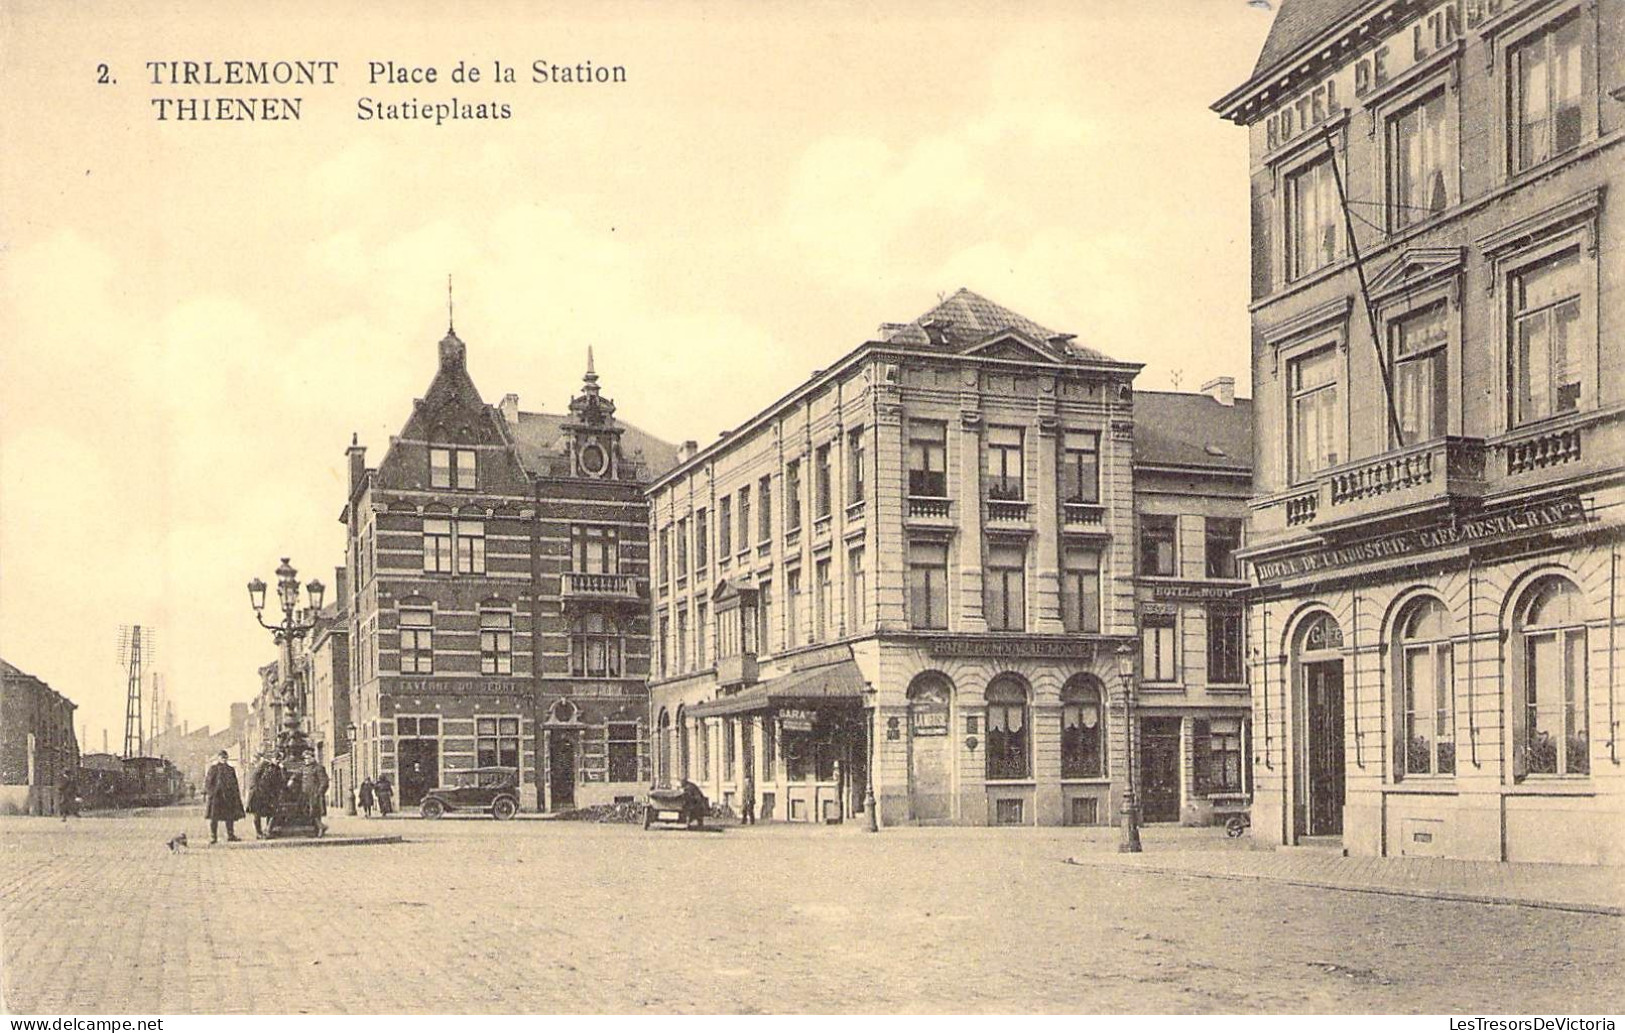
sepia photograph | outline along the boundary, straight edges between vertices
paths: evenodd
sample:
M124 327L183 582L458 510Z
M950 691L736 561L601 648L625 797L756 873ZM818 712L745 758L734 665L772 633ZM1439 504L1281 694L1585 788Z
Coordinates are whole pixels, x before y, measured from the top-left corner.
M392 1029L415 1016L577 1016L1095 1016L1115 1030L1143 1015L1238 1029L1262 1016L1403 1016L1412 1029L1606 1032L1625 1007L1625 161L1625 0L899 0L472 0L466 3L7 0L0 11L0 1000L12 1030L242 1029L269 1015Z

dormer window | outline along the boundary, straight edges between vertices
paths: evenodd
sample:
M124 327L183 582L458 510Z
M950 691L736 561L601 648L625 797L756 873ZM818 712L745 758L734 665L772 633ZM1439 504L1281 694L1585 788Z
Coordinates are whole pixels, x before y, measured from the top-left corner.
M472 449L433 447L429 448L431 487L461 490L474 490L477 485L477 452Z

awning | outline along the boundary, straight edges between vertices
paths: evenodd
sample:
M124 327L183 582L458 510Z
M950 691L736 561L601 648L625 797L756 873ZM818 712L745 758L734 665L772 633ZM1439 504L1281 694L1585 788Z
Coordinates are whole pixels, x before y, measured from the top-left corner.
M687 712L694 717L742 714L780 707L816 709L823 707L860 707L868 687L857 664L849 659L834 663L800 670L749 687L736 694L696 705Z

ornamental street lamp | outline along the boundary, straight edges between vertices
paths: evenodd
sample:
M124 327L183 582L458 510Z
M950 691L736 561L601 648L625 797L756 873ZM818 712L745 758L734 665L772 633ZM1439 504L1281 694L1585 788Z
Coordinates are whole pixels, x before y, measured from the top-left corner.
M356 799L356 784L357 762L356 755L358 732L357 725L353 722L349 722L346 729L346 740L348 744L350 775L346 797L346 813L350 816L354 816L357 812Z
M276 596L283 613L282 622L275 624L266 623L263 616L268 586L257 577L247 584L250 600L259 624L271 632L280 650L279 665L280 683L272 704L276 712L276 747L285 763L300 761L305 754L313 752L304 728L304 700L297 691L297 677L294 670L294 643L302 639L315 625L323 604L325 586L315 578L305 585L310 604L304 621L299 619L300 584L288 558L283 558L275 573L277 577Z
M1121 837L1119 853L1140 853L1142 849L1138 825L1134 787L1135 754L1134 747L1134 647L1125 641L1116 651L1120 686L1119 700L1122 709L1125 740L1125 769L1121 808Z
M866 734L867 757L865 767L864 805L866 813L866 828L868 832L874 833L879 831L879 825L876 801L874 790L875 765L877 757L876 734L878 730L878 693L872 688L868 688L870 706Z

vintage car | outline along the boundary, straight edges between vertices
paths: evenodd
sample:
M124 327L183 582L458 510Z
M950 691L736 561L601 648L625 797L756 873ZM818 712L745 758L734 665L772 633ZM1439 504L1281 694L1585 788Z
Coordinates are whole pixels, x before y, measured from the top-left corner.
M685 779L676 787L658 787L651 789L645 811L644 828L649 829L656 826L695 829L703 829L710 805L702 790L693 782Z
M485 811L498 820L508 820L519 812L519 772L518 768L493 766L447 771L444 775L445 784L428 791L420 803L420 814L427 819L438 819L447 813L461 811Z

